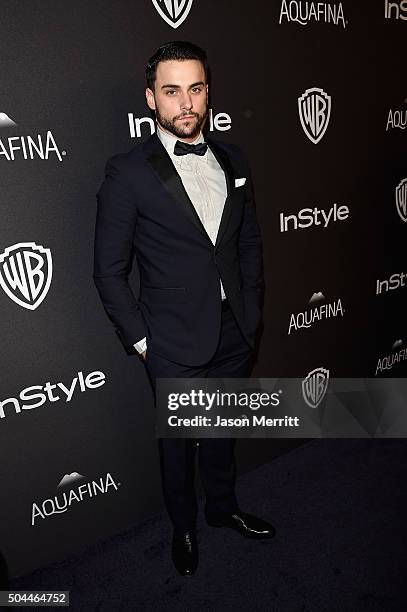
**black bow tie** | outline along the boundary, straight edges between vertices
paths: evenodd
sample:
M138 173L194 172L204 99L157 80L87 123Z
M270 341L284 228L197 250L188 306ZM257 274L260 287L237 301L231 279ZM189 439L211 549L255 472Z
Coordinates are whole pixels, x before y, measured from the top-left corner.
M196 154L202 156L206 154L208 144L204 142L197 144L190 144L177 140L174 147L174 154L180 156L185 155L191 153Z

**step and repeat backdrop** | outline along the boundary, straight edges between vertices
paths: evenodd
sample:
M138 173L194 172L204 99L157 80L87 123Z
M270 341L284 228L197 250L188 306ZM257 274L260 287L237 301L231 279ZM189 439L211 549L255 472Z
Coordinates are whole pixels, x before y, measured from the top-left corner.
M103 179L106 159L147 139L156 126L145 102L145 63L159 45L171 40L189 40L207 49L211 69L210 118L207 127L218 139L238 144L249 158L254 180L258 216L263 236L266 285L264 316L254 373L263 377L285 376L404 377L407 363L406 295L407 177L406 143L407 91L403 76L407 22L407 1L311 2L296 1L102 0L96 3L3 0L1 4L0 173L1 185L0 264L1 351L0 416L1 492L0 548L14 577L73 553L102 538L129 528L163 508L151 389L141 358L126 354L104 312L93 281L93 242L97 192ZM254 450L244 445L239 447L241 463ZM137 294L137 266L130 277ZM278 441L266 440L268 446L271 456Z

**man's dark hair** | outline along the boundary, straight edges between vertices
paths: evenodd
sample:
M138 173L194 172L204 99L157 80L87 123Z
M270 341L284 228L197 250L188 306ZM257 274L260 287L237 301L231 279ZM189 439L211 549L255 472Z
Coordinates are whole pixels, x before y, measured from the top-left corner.
M206 52L201 48L187 41L172 41L165 44L158 48L157 50L149 60L146 67L146 76L147 86L154 91L154 86L156 79L156 72L158 64L163 61L176 60L186 60L191 59L200 61L204 68L206 78L208 81L208 65Z

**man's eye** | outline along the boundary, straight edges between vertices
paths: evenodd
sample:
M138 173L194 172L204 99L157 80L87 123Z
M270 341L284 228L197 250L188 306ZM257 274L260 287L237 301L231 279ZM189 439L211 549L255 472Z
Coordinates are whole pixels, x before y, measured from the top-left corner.
M193 91L196 91L194 92L199 93L201 90L201 88L197 87L199 88L194 88Z
M173 93L175 93L175 90L167 90L167 95Z

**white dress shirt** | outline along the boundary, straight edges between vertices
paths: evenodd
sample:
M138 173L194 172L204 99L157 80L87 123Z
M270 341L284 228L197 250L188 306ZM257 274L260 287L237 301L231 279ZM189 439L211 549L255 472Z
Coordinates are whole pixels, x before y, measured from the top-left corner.
M215 244L225 201L227 196L227 186L224 172L209 147L204 155L190 154L179 156L174 154L174 147L178 138L170 133L165 132L156 122L157 134L169 155L181 179L187 193L211 241ZM140 354L147 349L146 337L134 344L134 346ZM201 131L199 135L191 144L197 144L206 141ZM220 292L222 301L226 296L220 280Z

